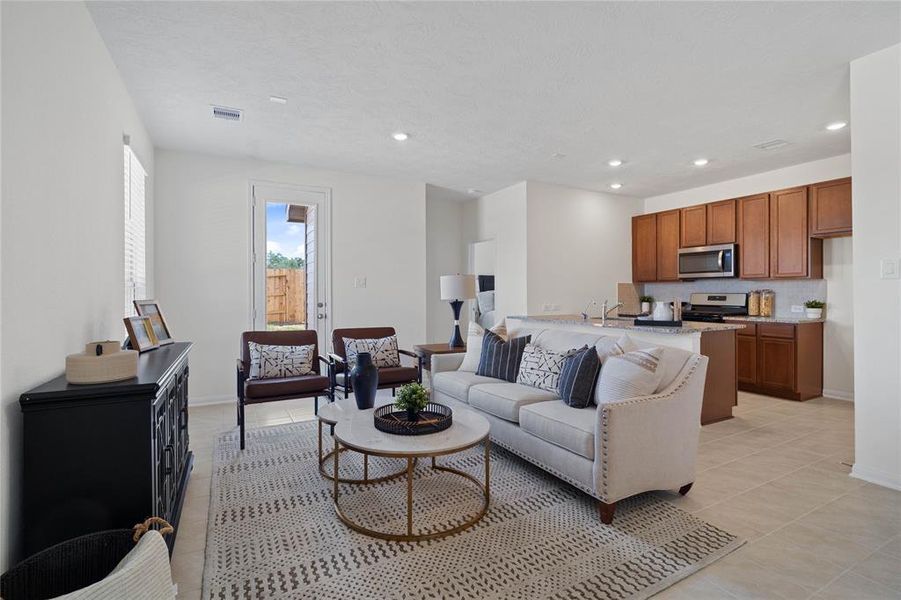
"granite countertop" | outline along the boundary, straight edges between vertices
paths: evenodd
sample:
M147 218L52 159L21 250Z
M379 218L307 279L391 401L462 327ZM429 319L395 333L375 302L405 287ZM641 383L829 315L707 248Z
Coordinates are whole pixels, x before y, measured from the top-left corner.
M777 316L773 317L745 316L723 317L725 321L741 321L748 322L771 323L791 324L814 323L822 323L827 320L824 318L807 318L803 316Z
M509 316L508 319L515 319L530 322L541 322L568 325L577 325L610 329L643 331L651 333L672 334L689 334L742 329L744 327L738 324L694 322L684 321L682 327L670 327L638 326L634 325L634 318L614 317L608 317L606 324L602 325L602 321L599 317L586 320L577 315L526 315L524 316Z

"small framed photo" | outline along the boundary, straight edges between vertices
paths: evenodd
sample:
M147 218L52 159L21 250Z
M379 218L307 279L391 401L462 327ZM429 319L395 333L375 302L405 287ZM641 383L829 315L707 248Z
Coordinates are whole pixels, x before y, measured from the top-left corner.
M159 342L155 334L151 321L149 317L136 316L123 319L128 333L132 348L136 349L139 353L154 349L159 347Z
M146 317L150 319L154 333L158 341L159 346L173 343L174 341L160 309L158 301L151 299L146 300L135 300L134 304L138 315Z

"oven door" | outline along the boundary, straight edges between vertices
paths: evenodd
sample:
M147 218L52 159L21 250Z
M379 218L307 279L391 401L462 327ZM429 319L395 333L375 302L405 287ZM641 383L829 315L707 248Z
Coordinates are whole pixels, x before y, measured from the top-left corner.
M715 278L732 277L736 276L736 246L732 243L719 245L680 249L678 258L679 272L679 279Z

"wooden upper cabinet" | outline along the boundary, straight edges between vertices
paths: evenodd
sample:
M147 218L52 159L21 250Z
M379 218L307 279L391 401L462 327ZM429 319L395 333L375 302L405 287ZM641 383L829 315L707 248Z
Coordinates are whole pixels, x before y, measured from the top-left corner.
M632 219L632 274L633 282L651 282L656 281L657 271L657 214L636 215Z
M698 205L681 209L680 242L680 246L684 248L687 247L704 246L708 244L707 235L707 205Z
M656 281L678 281L678 252L680 244L680 209L656 213L657 245Z
M809 186L809 232L811 237L833 237L851 235L852 231L852 221L851 178L844 178L820 183Z
M770 274L770 212L769 207L770 199L769 194L761 194L736 200L739 250L739 269L741 278L757 279L768 278Z
M726 200L724 201L714 202L706 205L707 212L706 217L707 234L706 236L708 245L736 243L736 200Z
M770 196L770 275L774 278L793 278L810 276L810 240L808 234L808 190L806 186L773 192Z

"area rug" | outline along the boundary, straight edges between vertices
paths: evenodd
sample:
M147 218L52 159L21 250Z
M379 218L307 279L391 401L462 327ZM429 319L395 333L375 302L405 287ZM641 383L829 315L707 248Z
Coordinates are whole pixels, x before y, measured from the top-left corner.
M203 591L204 599L359 599L626 598L647 598L734 550L743 543L737 537L695 517L666 501L667 493L644 494L620 503L612 527L601 524L594 501L588 496L495 445L491 450L491 503L487 515L473 527L440 540L416 543L383 541L350 531L334 514L330 482L322 478L317 467L316 423L310 422L248 430L245 451L239 451L237 432L222 435L214 451ZM414 485L414 528L424 532L462 522L479 509L481 499L479 489L463 478L431 469L426 459L416 466ZM364 525L402 533L405 523L406 479L368 486L341 485L342 509ZM482 478L482 447L438 460ZM396 459L371 459L370 478L400 470L404 463ZM341 477L359 476L362 469L359 455L347 452L341 454Z

